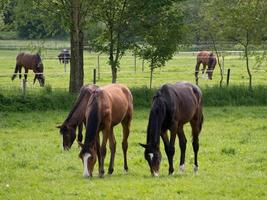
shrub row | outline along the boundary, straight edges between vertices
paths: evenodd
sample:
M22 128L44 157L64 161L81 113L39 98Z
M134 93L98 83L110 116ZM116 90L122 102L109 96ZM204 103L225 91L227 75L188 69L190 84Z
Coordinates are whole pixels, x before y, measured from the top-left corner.
M46 90L29 94L25 97L24 97L18 93L16 94L8 94L0 89L0 111L19 111L23 112L39 110L45 111L46 110L69 110L72 106L75 101L77 95L74 95L67 92ZM267 106L267 86L257 86L250 90L245 86L231 86L229 87L208 87L202 88L203 95L204 101L204 106L263 106L263 105ZM141 87L137 88L131 88L134 100L134 108L149 108L151 104L152 99L156 89L151 90L146 87Z

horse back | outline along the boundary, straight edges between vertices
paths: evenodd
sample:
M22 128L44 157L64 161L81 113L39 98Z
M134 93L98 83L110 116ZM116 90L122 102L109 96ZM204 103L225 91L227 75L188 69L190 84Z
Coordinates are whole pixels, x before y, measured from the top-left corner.
M41 59L40 56L24 53L19 53L16 58L16 64L24 67L30 69L35 69L37 66L40 61L41 63Z
M119 123L127 116L131 117L133 110L133 99L130 91L126 86L119 84L110 84L108 85L100 88L102 94L101 95L101 109L106 115L106 117L110 117L110 121L112 125L115 125Z
M208 51L201 51L197 53L197 63L202 63L206 65L208 65L209 61L209 58L211 53Z
M169 96L167 101L169 106L168 110L172 110L172 120L178 124L183 124L192 120L192 119L196 114L199 110L199 108L201 105L201 101L202 95L200 89L196 86L186 82L182 82L172 85L168 85L168 90Z

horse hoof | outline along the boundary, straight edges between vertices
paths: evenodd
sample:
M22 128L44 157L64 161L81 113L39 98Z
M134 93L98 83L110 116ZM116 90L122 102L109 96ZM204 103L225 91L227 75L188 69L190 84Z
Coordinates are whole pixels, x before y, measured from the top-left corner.
M183 173L185 170L185 164L181 164L183 165L180 165L179 169L181 170L179 171Z
M99 174L99 178L104 178L104 174Z
M197 174L199 167L195 165L194 164L194 168L193 169L195 174Z
M108 172L109 176L110 175L113 173L114 169L109 169Z
M169 175L173 175L174 173L174 169L170 169L172 170L169 170Z

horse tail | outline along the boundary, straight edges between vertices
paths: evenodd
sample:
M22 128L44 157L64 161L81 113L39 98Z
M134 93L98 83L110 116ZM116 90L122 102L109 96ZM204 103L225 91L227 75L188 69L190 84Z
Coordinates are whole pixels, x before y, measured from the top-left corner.
M208 63L208 67L214 69L214 68L216 64L216 59L214 54L212 53L210 53Z
M90 109L87 118L86 127L86 131L84 145L81 151L80 155L81 155L87 152L89 148L88 148L90 143L95 141L99 127L100 123L100 118L98 100L98 91L96 90L92 95L89 100L88 104L87 109Z

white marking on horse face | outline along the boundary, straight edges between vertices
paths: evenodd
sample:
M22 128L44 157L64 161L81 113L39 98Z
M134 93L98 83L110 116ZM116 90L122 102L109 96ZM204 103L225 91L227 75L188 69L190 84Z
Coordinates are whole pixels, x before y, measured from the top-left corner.
M152 160L154 155L152 154L154 153L149 153L150 159Z
M155 172L153 172L153 174L155 177L159 177L159 174Z
M89 177L90 176L88 170L88 158L92 156L91 155L90 153L85 153L85 155L83 157L84 170L83 175L85 177Z

